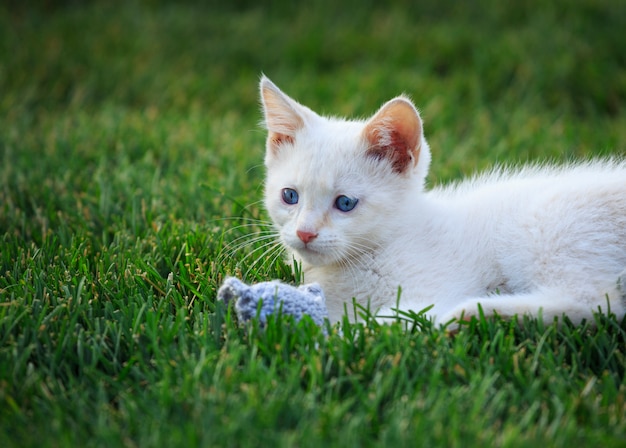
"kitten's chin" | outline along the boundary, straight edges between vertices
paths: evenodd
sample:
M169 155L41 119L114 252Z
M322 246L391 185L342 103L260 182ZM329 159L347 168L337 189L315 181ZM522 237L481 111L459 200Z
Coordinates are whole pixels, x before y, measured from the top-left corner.
M298 257L305 263L312 266L322 266L334 263L336 261L328 255L309 248L299 248L294 250Z

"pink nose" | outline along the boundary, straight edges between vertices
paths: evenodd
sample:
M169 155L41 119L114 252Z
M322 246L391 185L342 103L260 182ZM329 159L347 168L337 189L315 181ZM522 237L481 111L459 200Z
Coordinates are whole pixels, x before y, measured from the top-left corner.
M318 235L317 233L308 232L306 231L302 231L298 230L296 233L300 240L306 244L310 243L311 241L315 239Z

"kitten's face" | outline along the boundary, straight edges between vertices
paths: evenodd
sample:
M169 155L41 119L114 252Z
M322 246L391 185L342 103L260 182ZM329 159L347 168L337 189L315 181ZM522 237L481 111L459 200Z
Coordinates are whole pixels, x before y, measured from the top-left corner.
M299 254L305 262L315 265L333 264L350 257L369 252L376 246L381 231L379 222L393 213L394 203L388 199L392 194L389 187L373 168L375 164L358 154L361 145L347 137L351 132L336 135L333 141L321 141L312 135L299 135L298 148L284 148L280 155L268 162L265 192L266 207L285 245Z
M358 257L372 257L378 247L391 233L404 201L405 193L413 191L416 181L421 185L428 163L428 148L421 134L421 122L417 113L407 100L390 108L402 108L396 114L412 113L418 128L385 113L384 108L370 121L348 121L324 118L290 99L264 78L261 85L268 135L266 161L267 175L265 189L266 207L280 235L282 242L310 265L346 264ZM401 135L407 130L418 135Z

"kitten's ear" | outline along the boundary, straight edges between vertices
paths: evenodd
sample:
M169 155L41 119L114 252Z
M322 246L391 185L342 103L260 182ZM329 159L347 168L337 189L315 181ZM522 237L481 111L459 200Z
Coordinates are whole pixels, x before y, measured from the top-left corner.
M275 152L282 144L287 143L293 144L295 138L296 132L304 126L304 106L302 106L285 94L264 75L260 82L260 92L264 115L264 122L268 132L268 138L267 142L268 150Z
M364 131L365 137L369 146L366 154L379 160L386 159L390 161L394 172L401 174L415 166L418 162L423 142L422 121L416 109L410 100L404 97L398 97L384 104L378 112L369 120Z

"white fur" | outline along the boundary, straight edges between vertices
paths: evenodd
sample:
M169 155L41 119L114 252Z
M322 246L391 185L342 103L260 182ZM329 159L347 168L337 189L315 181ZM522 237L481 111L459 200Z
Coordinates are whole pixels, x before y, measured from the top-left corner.
M358 303L378 311L380 316L392 316L394 309L419 311L434 304L428 314L440 323L477 313L479 303L487 315L494 312L506 317L526 315L541 316L547 323L565 314L576 323L591 316L600 309L624 316L626 303L617 282L626 268L626 162L613 160L595 161L562 167L532 166L516 170L505 168L450 186L426 191L423 186L431 155L419 124L419 154L417 162L398 174L387 161L365 156L371 143L363 134L372 121L351 121L322 117L289 98L266 78L261 79L261 90L268 130L266 206L285 247L302 265L306 282L317 282L324 288L331 321L338 321L355 297ZM341 212L333 203L340 194L360 200L351 212ZM298 204L288 205L281 200L282 188L293 188L300 194ZM314 232L318 236L306 245L297 237L297 231ZM284 134L287 128L290 139L272 140L273 132ZM279 117L280 129L272 129L272 117Z

